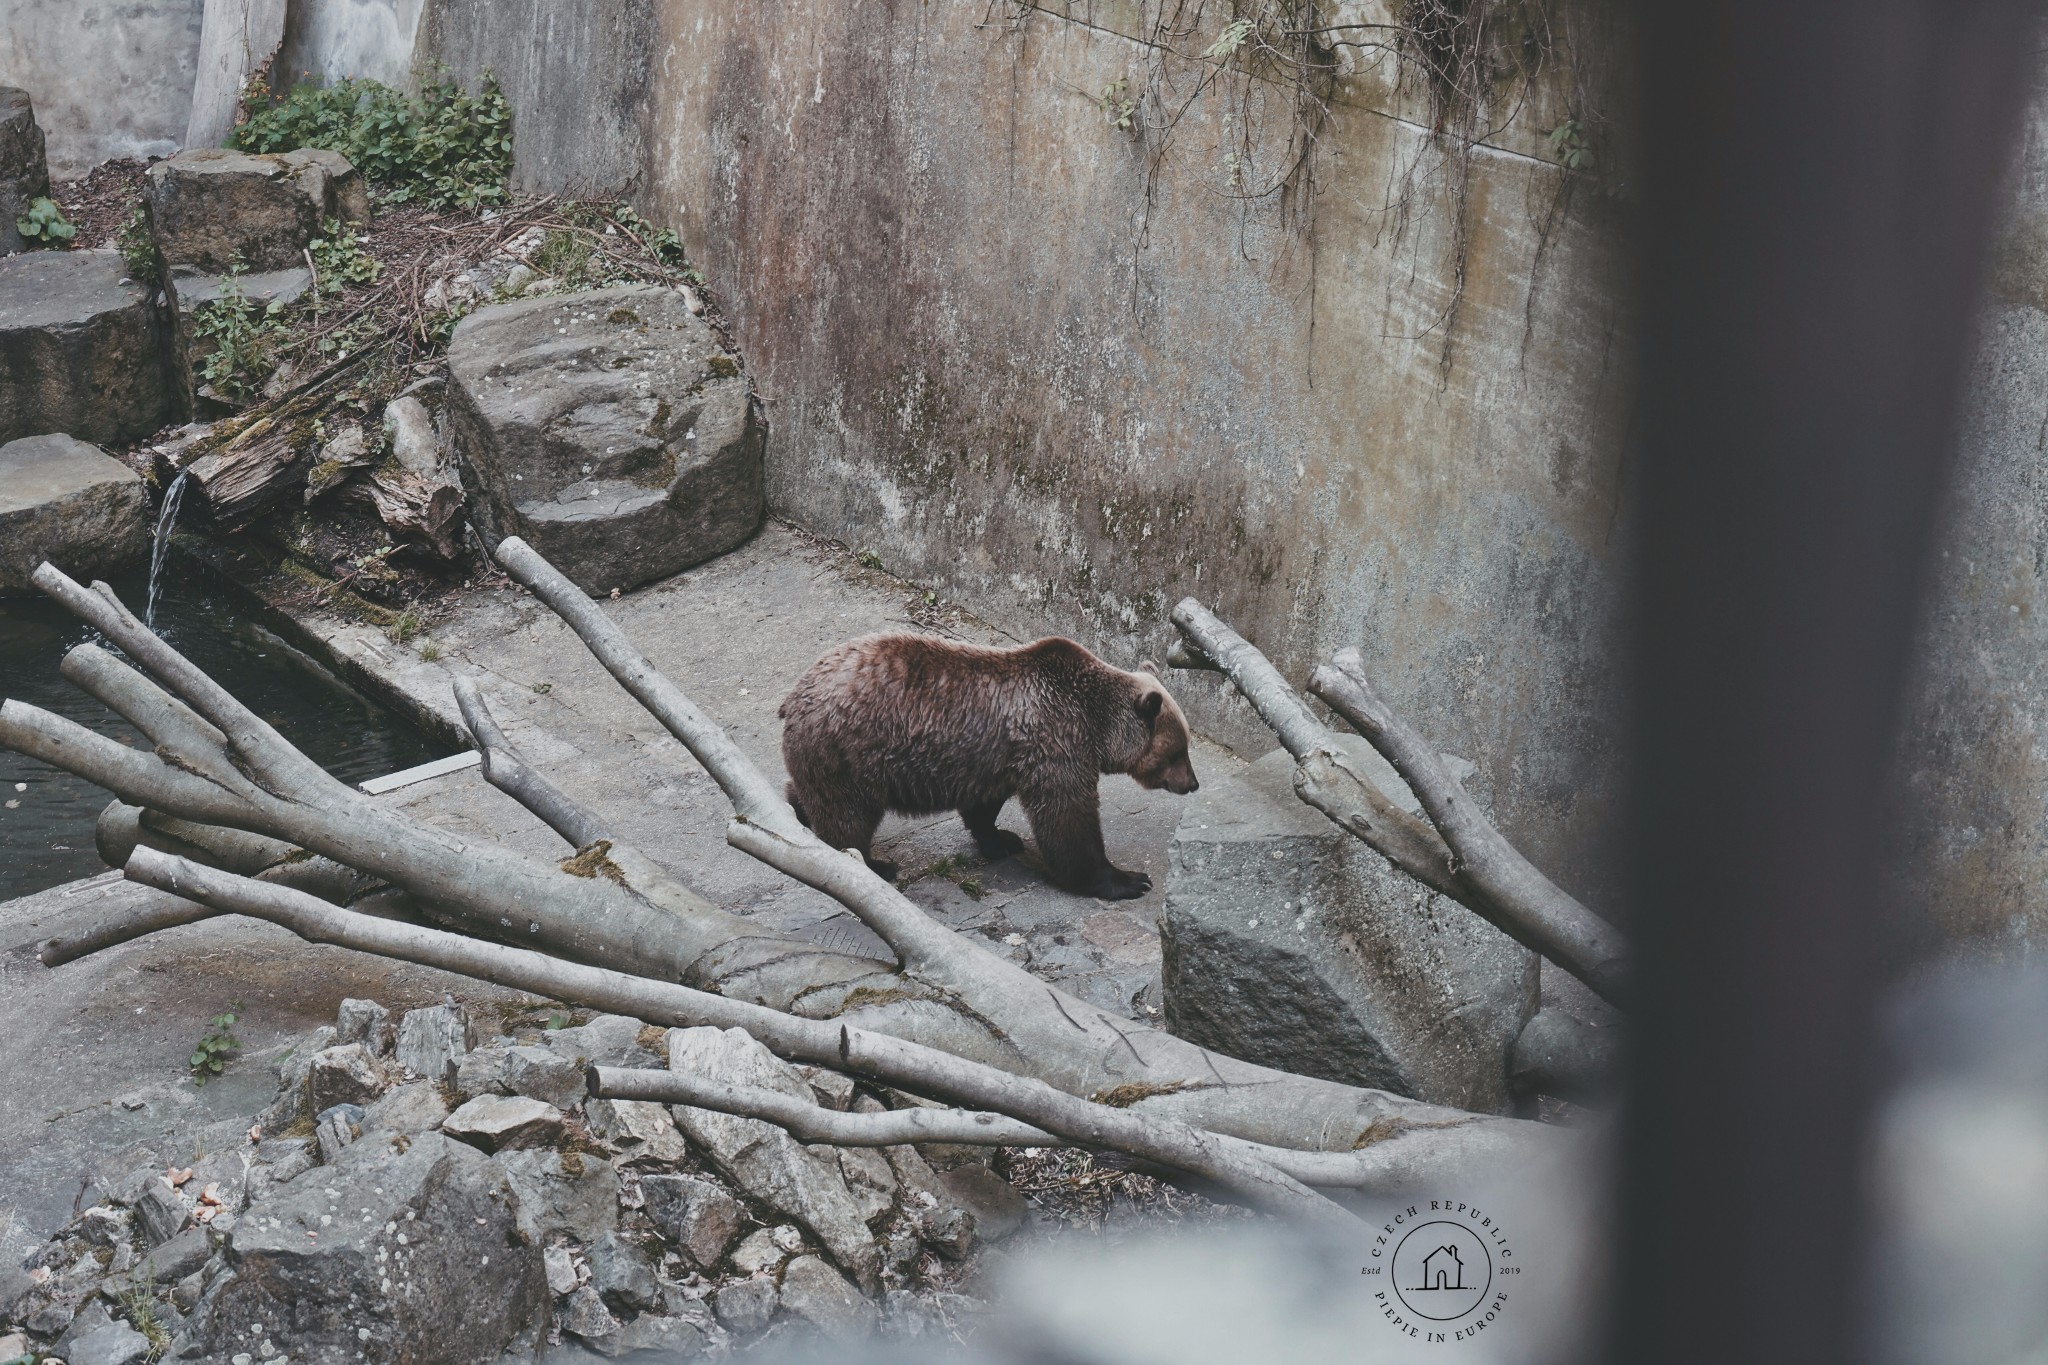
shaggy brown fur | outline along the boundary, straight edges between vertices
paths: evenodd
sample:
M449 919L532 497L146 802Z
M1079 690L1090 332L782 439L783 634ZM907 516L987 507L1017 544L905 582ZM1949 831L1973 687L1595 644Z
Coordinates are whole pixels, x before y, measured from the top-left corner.
M1123 772L1146 787L1184 794L1197 790L1185 717L1155 676L1113 668L1073 641L1053 637L1014 649L990 649L904 633L859 639L830 651L802 677L780 708L790 799L799 816L833 847L858 849L865 857L884 813L929 814L956 808L983 854L999 858L1022 848L1021 839L996 827L997 814L1012 796L1019 798L1052 877L1066 889L1111 899L1135 898L1151 888L1148 876L1113 867L1105 855L1098 811L1098 775ZM896 867L867 857L876 872L894 878Z

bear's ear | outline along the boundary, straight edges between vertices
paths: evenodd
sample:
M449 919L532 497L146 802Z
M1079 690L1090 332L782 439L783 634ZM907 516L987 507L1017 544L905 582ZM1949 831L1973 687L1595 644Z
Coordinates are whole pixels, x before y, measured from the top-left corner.
M1137 698L1135 709L1140 716L1149 723L1156 720L1162 710L1165 694L1158 689L1149 689Z
M1163 679L1163 675L1158 664L1150 659L1140 661L1139 670L1150 675L1156 679Z

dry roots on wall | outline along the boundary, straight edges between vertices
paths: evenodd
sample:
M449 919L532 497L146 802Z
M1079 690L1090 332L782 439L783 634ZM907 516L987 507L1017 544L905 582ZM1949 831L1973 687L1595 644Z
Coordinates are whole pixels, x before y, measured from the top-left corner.
M1315 286L1316 205L1337 172L1329 159L1336 123L1357 110L1346 98L1346 86L1373 75L1387 87L1391 104L1372 113L1418 118L1430 136L1393 174L1380 215L1398 244L1420 210L1441 212L1448 223L1448 298L1424 335L1437 334L1442 368L1449 371L1471 244L1470 180L1475 154L1538 108L1563 110L1552 126L1541 128L1549 153L1564 170L1545 213L1533 275L1554 228L1582 186L1615 198L1625 194L1609 109L1616 80L1606 54L1620 50L1604 0L1393 0L1382 6L1314 0L1163 0L1140 7L1138 76L1117 78L1094 95L1109 125L1142 147L1145 188L1133 240L1133 270L1149 239L1162 173L1179 147L1185 125L1204 100L1220 104L1221 148L1216 164L1192 168L1198 182L1238 203L1247 225L1253 212L1270 210L1306 244L1311 297ZM1036 13L1068 18L1071 7L1037 0L1010 0L1009 27L1021 33Z

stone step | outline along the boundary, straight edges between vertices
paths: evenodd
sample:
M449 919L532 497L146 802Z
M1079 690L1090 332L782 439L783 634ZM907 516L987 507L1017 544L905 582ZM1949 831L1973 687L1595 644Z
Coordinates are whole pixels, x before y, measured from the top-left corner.
M60 431L97 444L112 445L153 433L174 415L176 406L168 374L166 324L151 289L132 279L121 255L114 251L36 251L0 257L0 443Z
M26 589L34 569L47 559L75 579L86 580L146 556L150 540L147 496L141 478L131 469L89 444L59 433L16 440L0 446L0 589Z

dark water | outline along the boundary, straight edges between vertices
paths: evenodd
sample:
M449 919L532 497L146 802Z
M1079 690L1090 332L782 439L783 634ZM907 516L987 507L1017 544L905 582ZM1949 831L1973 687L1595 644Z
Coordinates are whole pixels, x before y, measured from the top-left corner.
M443 754L399 717L296 659L277 637L237 614L226 595L210 585L188 560L172 558L158 611L157 632L334 775L350 783L426 762ZM104 871L93 845L94 822L111 797L103 789L9 750L0 749L0 901ZM31 703L110 737L147 745L130 725L62 679L57 669L65 652L77 643L106 641L44 596L0 594L0 696ZM140 615L146 595L146 578L139 573L113 583L125 602Z

